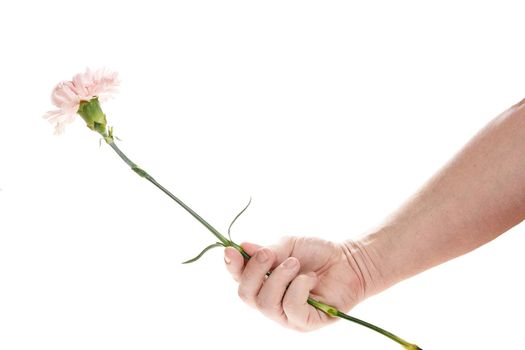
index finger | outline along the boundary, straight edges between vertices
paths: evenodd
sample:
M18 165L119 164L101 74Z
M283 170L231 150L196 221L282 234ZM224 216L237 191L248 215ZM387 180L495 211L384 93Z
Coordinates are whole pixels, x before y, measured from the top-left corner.
M224 251L224 259L227 269L233 277L235 281L239 282L242 273L246 262L244 258L235 248L231 247L226 247ZM250 256L254 255L256 251L262 247L252 243L242 243L241 246Z

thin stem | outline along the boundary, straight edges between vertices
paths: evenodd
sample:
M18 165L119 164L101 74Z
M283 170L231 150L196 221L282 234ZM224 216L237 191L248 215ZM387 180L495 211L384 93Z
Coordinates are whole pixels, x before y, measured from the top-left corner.
M417 345L409 343L401 338L379 327L354 317L346 314L340 311L337 311L337 317L339 317L353 322L361 325L377 332L381 334L402 345L405 349L416 350L421 350Z
M150 175L127 157L118 147L115 143L112 141L108 143L111 147L117 154L133 171L150 182L158 188L176 202L196 219L203 225L218 239L226 246L231 246L238 250L245 258L248 256L240 246L228 239L224 236L203 218L189 207L181 200L160 184Z
M108 142L107 142L122 160L136 173L140 176L146 179L158 188L181 206L218 238L222 244L218 243L208 247L205 250L218 245L231 246L238 250L243 256L247 260L252 257L243 250L239 245L228 239L219 232L204 219L183 202L155 180L154 178L127 157L117 146L112 139L106 135L102 134ZM339 317L356 323L373 330L387 337L400 344L408 350L421 350L420 348L379 327L354 317L348 315L340 311L334 307L328 305L309 297L307 303L333 317ZM268 272L267 277L272 273Z
M126 164L132 168L137 167L137 165L128 158L117 146L114 142L110 142L108 143L112 148Z
M136 164L129 159L118 147L114 142L111 142L110 145L126 164L131 167L133 171L134 171L142 177L143 177L154 185L176 202L188 212L196 219L202 224L224 244L229 244L229 241L210 224L182 201L168 190L160 184L150 175Z
M225 244L229 244L229 241L212 226L183 202L165 188L161 185L152 177L148 174L146 174L145 178L175 201L206 227L209 231L213 233L221 242Z

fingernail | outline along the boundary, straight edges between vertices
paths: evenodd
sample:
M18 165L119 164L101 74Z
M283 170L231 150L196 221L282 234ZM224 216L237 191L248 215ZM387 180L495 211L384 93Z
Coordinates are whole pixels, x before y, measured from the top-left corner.
M287 269L291 269L297 266L298 260L294 258L289 258L283 263L283 267Z
M269 256L268 252L264 248L260 250L256 253L256 258L257 262L262 263L266 262L268 260Z
M229 248L226 248L224 252L224 261L226 264L230 264L231 263L231 259L227 256L232 252L229 252Z

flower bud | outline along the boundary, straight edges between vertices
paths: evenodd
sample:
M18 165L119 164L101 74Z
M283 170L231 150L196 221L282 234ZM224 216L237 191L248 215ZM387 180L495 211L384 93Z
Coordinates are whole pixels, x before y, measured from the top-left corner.
M99 101L97 97L95 97L88 101L81 101L77 113L83 118L86 123L88 128L101 134L104 136L106 135L107 123L106 116L103 112L100 105Z

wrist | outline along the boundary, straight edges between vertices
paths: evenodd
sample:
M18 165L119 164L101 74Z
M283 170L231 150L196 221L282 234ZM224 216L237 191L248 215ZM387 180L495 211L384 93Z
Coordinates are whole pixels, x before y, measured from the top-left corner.
M372 289L372 295L390 287L397 283L406 279L426 269L424 258L419 253L415 241L409 239L410 235L405 234L411 230L407 227L401 228L391 225L377 227L355 241L360 250L362 255L366 256L367 266L371 266L369 269L373 272L374 280L378 280L373 284L376 289Z
M347 240L342 243L343 247L350 269L357 275L361 285L361 301L371 296L380 292L388 287L380 267L381 266L378 261L379 255L374 251L374 247L371 245L372 241L366 236L357 240Z

